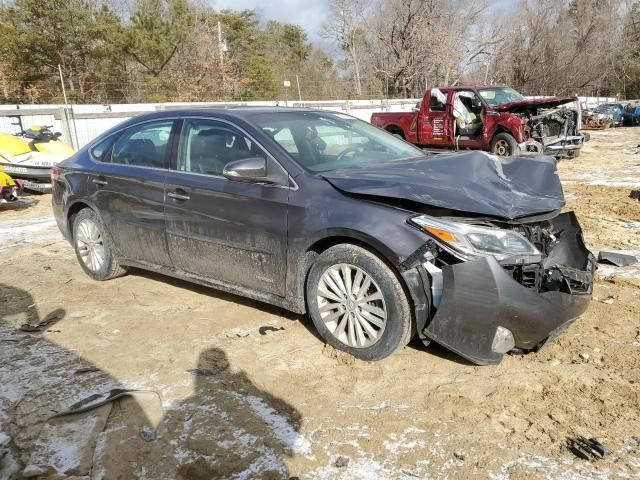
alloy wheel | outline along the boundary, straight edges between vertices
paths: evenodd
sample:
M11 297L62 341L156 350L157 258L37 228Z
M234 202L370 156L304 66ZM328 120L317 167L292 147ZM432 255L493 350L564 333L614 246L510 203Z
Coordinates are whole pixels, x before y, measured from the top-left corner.
M320 315L325 325L332 335L341 342L353 348L366 348L378 342L384 331L387 320L387 311L382 292L378 285L369 274L359 267L344 263L330 266L323 274L320 279L317 290L317 303Z
M77 250L82 261L89 270L96 272L100 270L104 264L105 260L105 249L100 229L96 222L88 218L84 218L78 225L75 237Z

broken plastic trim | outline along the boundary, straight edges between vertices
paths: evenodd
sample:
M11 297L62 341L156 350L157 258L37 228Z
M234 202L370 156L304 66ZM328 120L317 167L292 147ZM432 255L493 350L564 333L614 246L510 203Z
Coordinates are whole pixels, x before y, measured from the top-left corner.
M433 318L424 331L426 336L475 363L483 365L499 363L504 353L493 350L495 334L499 326L508 329L513 335L515 347L530 351L544 341L556 331L562 331L561 327L572 322L586 310L590 301L590 295L575 295L554 291L540 293L524 286L513 279L493 257L481 257L471 261L443 267L443 288L442 301Z

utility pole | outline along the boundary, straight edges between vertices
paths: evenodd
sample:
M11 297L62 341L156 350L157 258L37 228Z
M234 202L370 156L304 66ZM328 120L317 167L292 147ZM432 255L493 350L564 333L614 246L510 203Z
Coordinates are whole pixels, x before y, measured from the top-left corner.
M302 102L301 90L299 78L298 74L296 74L297 90L298 88L299 101Z
M68 133L70 144L77 150L79 147L79 143L75 119L73 112L73 107L69 111L66 107L68 106L68 101L61 66L62 65L58 64L58 70L62 89L65 108L61 110L64 112L64 117L60 119ZM71 130L69 127L69 113L71 113L71 117L73 122L73 131L75 135L75 140L73 135L71 135Z
M64 83L62 71L61 66L62 65L58 64L58 68L60 80L62 88L63 95L65 107L68 103L66 93L65 85Z
M217 22L218 36L218 40L219 56L221 69L223 67L224 61L224 54L225 48L223 42L222 33L221 22L219 21Z

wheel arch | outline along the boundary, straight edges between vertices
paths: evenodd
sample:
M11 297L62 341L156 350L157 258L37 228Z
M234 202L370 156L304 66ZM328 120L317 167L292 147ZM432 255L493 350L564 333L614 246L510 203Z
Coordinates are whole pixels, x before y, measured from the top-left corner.
M383 129L388 132L392 134L401 135L403 139L407 137L406 136L404 130L399 126L395 124L392 124L387 126Z
M86 208L92 209L93 211L97 213L95 207L85 200L77 200L68 207L65 220L69 238L73 238L73 226L74 220L80 211Z
M315 239L306 249L301 256L298 264L303 267L298 269L296 283L296 296L301 299L304 305L305 312L308 312L305 295L306 285L309 275L312 266L318 256L331 247L342 244L351 244L362 248L372 253L385 263L396 276L400 282L410 303L413 304L414 300L412 293L406 282L405 278L400 271L397 264L398 258L392 251L381 242L373 237L362 232L351 230L342 230L340 231L328 232L324 235Z

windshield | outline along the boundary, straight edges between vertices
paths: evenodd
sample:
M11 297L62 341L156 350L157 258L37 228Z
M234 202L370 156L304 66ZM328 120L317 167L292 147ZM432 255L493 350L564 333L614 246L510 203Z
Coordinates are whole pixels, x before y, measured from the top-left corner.
M478 91L482 97L490 106L494 107L515 101L520 101L526 99L522 95L513 89L508 87L494 87L492 88L482 89Z
M345 168L363 168L371 165L419 157L424 155L421 151L408 143L367 123L347 115L335 113L302 111L298 112L285 111L254 114L248 118L277 142L301 165L312 172L323 172Z

